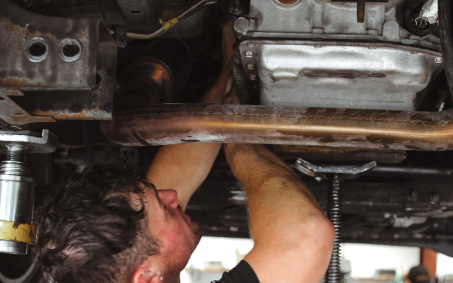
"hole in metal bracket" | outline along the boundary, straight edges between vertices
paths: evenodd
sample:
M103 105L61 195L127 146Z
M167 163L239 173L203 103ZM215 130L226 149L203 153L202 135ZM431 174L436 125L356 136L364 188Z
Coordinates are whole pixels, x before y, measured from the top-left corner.
M40 62L46 59L46 58L48 54L48 46L44 39L42 38L32 38L25 47L25 54L28 59L32 62Z
M73 62L80 58L80 57L82 53L82 45L77 39L69 38L65 38L60 42L59 47L59 53L61 58L66 62Z

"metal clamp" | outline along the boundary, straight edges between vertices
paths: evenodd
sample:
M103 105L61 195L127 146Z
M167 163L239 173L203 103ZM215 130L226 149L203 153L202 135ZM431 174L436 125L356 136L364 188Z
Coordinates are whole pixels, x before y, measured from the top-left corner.
M377 162L373 161L366 164L358 167L354 166L319 166L312 164L308 162L303 159L299 158L295 165L298 170L303 173L309 176L314 177L326 177L327 174L334 174L345 175L344 177L348 178L352 178L357 177L366 172L372 169L377 166Z
M41 134L39 133L28 131L19 131L15 132L5 131L0 131L0 144L4 145L7 148L3 148L3 152L7 152L5 151L12 146L20 146L25 150L30 153L49 153L54 152L57 148L57 136L48 130L47 129L43 129Z

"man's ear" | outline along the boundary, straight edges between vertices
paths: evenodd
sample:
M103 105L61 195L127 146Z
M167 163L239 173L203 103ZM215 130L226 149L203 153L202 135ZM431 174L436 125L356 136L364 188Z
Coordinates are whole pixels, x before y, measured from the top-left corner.
M137 268L134 272L132 279L132 283L163 283L162 279L164 274L161 263L158 260L156 256L151 256Z

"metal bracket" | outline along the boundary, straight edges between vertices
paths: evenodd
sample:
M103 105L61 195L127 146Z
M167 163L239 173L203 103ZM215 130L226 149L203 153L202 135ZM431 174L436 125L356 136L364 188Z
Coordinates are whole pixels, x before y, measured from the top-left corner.
M354 166L318 166L310 163L300 158L299 158L295 165L298 170L303 173L309 176L314 177L324 177L328 174L334 174L349 175L347 177L351 178L352 177L357 177L362 174L372 169L377 166L377 162L373 161L366 164L358 167Z
M8 44L0 45L0 90L3 94L1 118L12 125L22 125L35 122L51 122L55 120L98 120L111 119L113 96L115 84L116 60L117 47L106 26L102 19L84 18L64 18L41 15L27 10L11 0L3 0L0 12L0 38L4 38ZM77 54L73 55L64 53L67 45L77 46ZM45 116L50 119L34 117Z
M117 47L121 48L125 48L127 45L127 30L125 25L113 25L114 35L115 36L113 36L117 45Z
M16 145L20 145L27 149L27 152L32 153L49 153L54 152L57 148L57 136L51 132L47 129L43 129L41 134L35 132L27 131L12 132L8 131L0 131L0 144L5 147L0 149L6 152L6 147L13 144Z
M31 115L21 107L11 100L8 96L24 96L23 92L19 90L12 90L4 89L0 88L0 118L1 118L8 123L14 125L23 125L36 122L56 122L52 117L34 116Z

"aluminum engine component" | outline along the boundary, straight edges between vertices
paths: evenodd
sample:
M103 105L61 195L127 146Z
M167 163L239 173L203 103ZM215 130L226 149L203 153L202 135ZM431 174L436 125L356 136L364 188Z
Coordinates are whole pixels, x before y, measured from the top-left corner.
M414 111L417 93L425 88L430 81L432 73L441 66L441 54L438 52L383 43L351 43L296 41L245 40L240 45L240 49L244 66L256 66L252 68L245 67L246 76L252 79L258 75L260 79L261 104L275 106L316 107L395 110Z
M236 33L241 39L254 38L273 38L351 40L385 41L398 42L402 44L424 46L438 51L440 42L438 38L432 35L422 38L412 34L399 26L397 19L397 8L404 0L390 0L386 2L366 2L364 23L357 22L357 3L351 2L335 2L328 0L298 0L291 4L283 4L276 0L263 1L259 0L251 0L249 14L244 16L235 26Z
M277 0L262 1L251 0L250 12L235 21L234 27L237 35L243 40L240 45L240 50L246 77L251 80L259 80L261 104L272 106L316 107L415 111L422 95L416 96L429 85L433 72L441 69L442 58L439 38L431 34L423 38L411 33L400 26L397 17L397 8L405 1L399 0L390 0L386 2L367 2L365 6L365 14L363 23L357 22L358 3L323 0L298 0L286 5Z
M0 135L0 144L4 145L7 149L7 159L1 163L0 170L0 253L17 254L27 254L28 244L34 244L35 238L35 228L32 224L33 216L34 190L34 181L31 177L30 167L25 161L25 151L41 153L47 153L55 151L56 147L56 137L47 130L43 130L42 137L37 133L27 131L10 133L11 132L2 132Z

